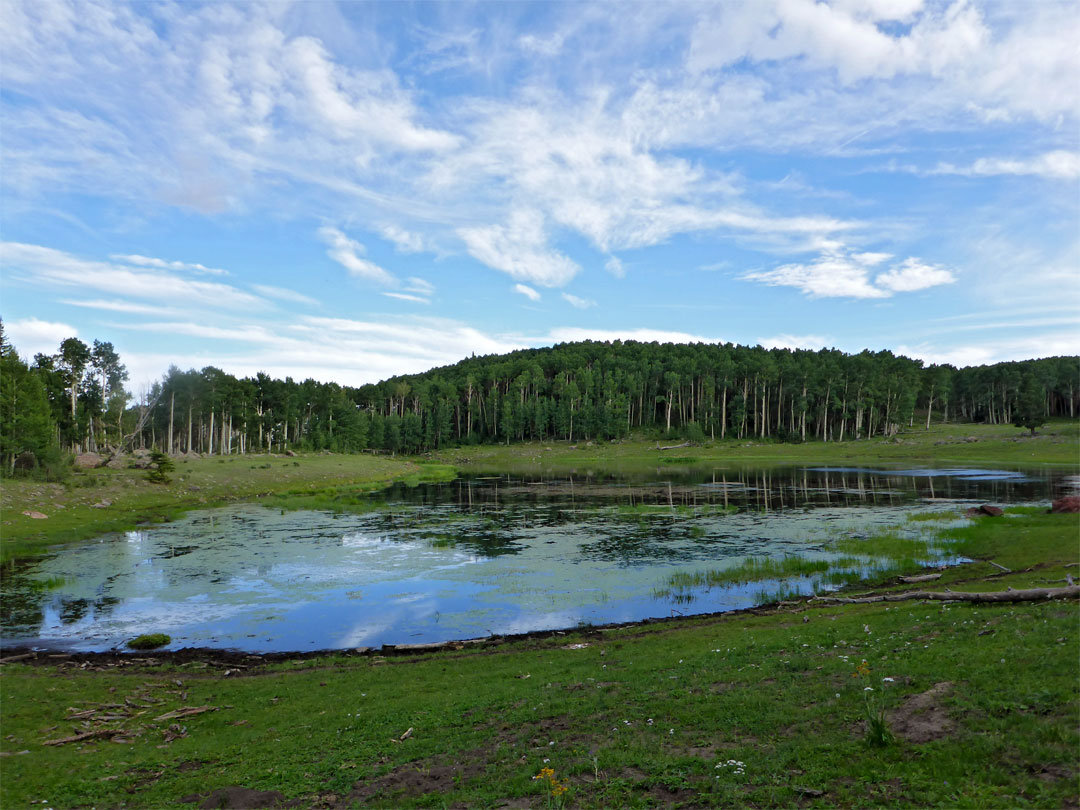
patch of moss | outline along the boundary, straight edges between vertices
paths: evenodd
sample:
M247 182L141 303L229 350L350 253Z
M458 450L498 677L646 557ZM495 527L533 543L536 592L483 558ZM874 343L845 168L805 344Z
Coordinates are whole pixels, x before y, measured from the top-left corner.
M132 639L127 642L127 647L138 650L147 650L159 648L171 642L171 636L161 633L153 633L151 634L143 634Z

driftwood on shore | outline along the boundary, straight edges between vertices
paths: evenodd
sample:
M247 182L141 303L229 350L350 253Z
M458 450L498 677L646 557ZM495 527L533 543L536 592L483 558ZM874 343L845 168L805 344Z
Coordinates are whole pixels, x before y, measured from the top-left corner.
M666 446L662 446L657 448L658 450L663 451L682 448L691 446L691 442L688 441L683 443L674 445Z
M959 601L984 603L997 602L1017 602L1080 597L1080 586L1073 585L1059 588L1046 588L984 592L974 592L952 591L941 592L921 591L852 598L825 596L814 597L815 600L843 604L902 601L918 599L944 601Z

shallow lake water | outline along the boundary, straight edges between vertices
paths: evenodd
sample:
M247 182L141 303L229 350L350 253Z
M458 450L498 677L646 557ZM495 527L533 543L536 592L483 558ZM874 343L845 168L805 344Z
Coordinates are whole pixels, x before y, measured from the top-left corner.
M1076 489L1076 477L1050 472L960 469L884 470L822 467L754 470L658 468L655 475L630 479L605 476L539 477L477 476L415 487L396 486L366 498L348 511L282 510L249 504L192 512L175 522L69 545L39 559L20 561L5 570L0 595L2 643L85 650L108 650L143 632L164 632L173 637L170 647L207 646L256 651L296 651L441 641L745 608L761 602L773 582L700 589L689 601L662 592L669 576L734 566L748 558L795 556L829 559L828 541L899 525L914 535L933 526L907 520L912 511L937 511L983 503L1042 503ZM809 587L809 580L783 583L796 590Z

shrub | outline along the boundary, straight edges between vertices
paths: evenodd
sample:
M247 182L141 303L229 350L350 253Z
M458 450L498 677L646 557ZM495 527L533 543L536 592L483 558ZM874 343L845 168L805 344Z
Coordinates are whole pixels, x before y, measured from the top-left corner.
M132 649L141 650L147 650L159 648L171 642L171 636L161 633L154 633L152 634L144 634L132 639L127 642L127 646Z
M171 480L168 473L174 470L175 466L171 458L165 453L158 451L152 451L150 458L147 479L154 483L168 484Z

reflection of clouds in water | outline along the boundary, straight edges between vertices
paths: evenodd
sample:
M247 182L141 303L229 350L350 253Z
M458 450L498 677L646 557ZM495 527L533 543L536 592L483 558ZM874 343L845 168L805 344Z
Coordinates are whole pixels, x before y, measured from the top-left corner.
M74 621L63 624L58 604L46 606L39 637L44 640L91 640L96 639L116 641L131 637L145 631L170 633L187 626L225 621L236 617L248 609L245 605L202 602L186 599L181 603L161 602L152 597L130 599L112 606L107 610L99 610L90 606L85 615Z
M664 515L622 514L612 506L627 506L625 494L600 500L562 498L523 490L517 502L506 497L506 487L480 511L471 511L468 493L454 505L455 484L401 493L401 498L423 500L359 514L294 511L285 515L253 504L191 514L178 522L73 546L26 569L30 577L69 581L31 603L29 633L81 641L83 647L99 649L139 633L157 630L244 649L279 649L415 642L567 627L581 620L598 623L669 615L652 597L653 588L669 574L729 566L749 556L822 555L822 541L850 532L867 533L904 522L911 511L947 509L977 495L1004 503L1048 495L1051 481L995 471L971 471L945 479L912 471L834 471L808 476L801 469L787 478L772 472L674 489L680 509ZM749 592L732 591L696 601L692 612L752 604L761 586ZM645 506L661 490L665 503L673 490L655 482L629 506ZM1056 476L1054 490L1078 491L1080 476ZM729 504L738 512L695 510L702 503Z
M529 615L521 615L499 625L499 634L517 634L557 628L571 627L577 624L581 619L582 614L576 611L553 611L555 612L537 613Z

